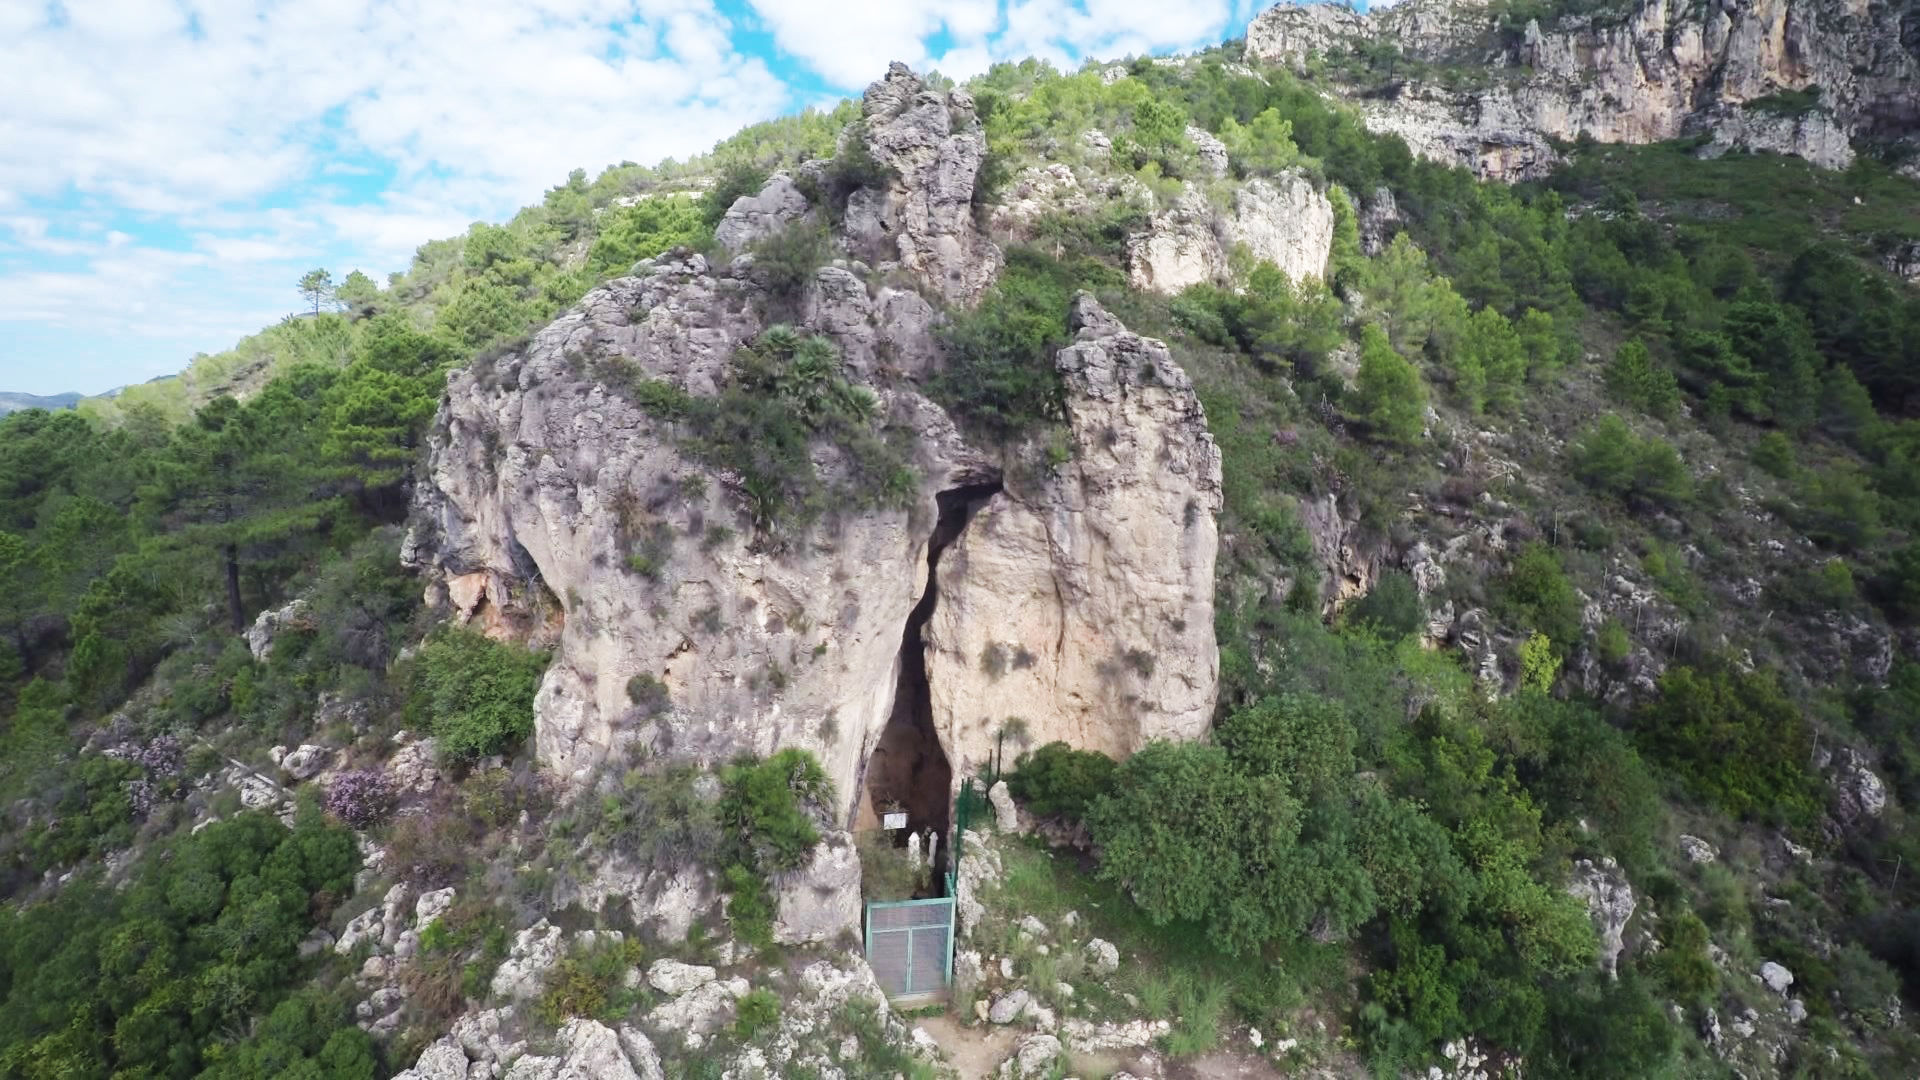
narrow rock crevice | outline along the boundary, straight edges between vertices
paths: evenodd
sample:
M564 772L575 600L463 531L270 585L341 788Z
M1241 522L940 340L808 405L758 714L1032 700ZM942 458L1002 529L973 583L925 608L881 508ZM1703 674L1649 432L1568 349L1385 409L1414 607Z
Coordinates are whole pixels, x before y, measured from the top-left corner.
M863 805L856 809L857 818L876 826L887 811L907 813L907 828L894 834L901 844L909 834L933 830L945 842L950 824L952 769L933 722L924 630L938 604L937 569L942 555L963 532L975 511L1002 488L994 481L947 490L937 495L938 518L928 543L925 590L904 625L893 708L865 769ZM936 883L944 872L947 853L942 849L934 868Z

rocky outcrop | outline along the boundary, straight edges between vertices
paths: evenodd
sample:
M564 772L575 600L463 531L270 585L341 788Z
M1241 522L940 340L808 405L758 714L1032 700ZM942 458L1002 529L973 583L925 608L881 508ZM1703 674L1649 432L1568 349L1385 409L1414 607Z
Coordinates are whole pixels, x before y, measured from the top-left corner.
M862 138L870 156L889 176L885 188L865 187L852 194L847 205L844 228L856 251L897 251L897 263L920 276L950 303L969 304L992 284L1001 264L1001 251L976 228L972 204L976 180L987 151L985 134L975 113L972 96L960 88L944 92L930 89L906 66L895 61L884 78L868 87L862 100L863 117L849 137Z
M1294 281L1323 278L1332 243L1333 215L1332 202L1300 173L1288 172L1272 178L1254 178L1235 191L1232 214L1219 214L1202 191L1190 185L1169 208L1152 216L1148 229L1129 240L1130 281L1136 289L1172 294L1194 284L1225 282L1230 277L1230 256L1242 245L1254 260L1273 263Z
M733 252L743 251L759 240L783 229L807 216L811 209L809 200L787 174L777 173L769 178L759 193L737 199L715 228L714 239L719 245Z
M1125 754L1152 737L1192 737L1204 732L1216 695L1212 595L1221 463L1191 384L1161 344L1133 335L1086 297L1073 311L1078 340L1056 357L1065 392L1067 459L1039 468L1043 447L977 449L916 385L939 361L935 309L915 290L890 287L852 260L819 268L796 294L771 297L747 254L724 266L678 251L598 287L526 343L450 375L402 558L427 576L429 603L496 636L552 649L535 701L534 749L542 764L576 789L607 759L634 749L706 765L794 746L814 753L832 780L849 828L869 807L867 767L891 721L917 710L927 734L914 753L943 752L960 778L984 760L998 724L1019 715L1033 737ZM873 396L872 435L900 448L913 468L887 503L858 486L845 448L816 440L809 463L833 505L807 524L773 528L750 510L743 477L714 466L676 423L640 405L641 391L710 398L729 384L738 352L763 337L770 307L789 311L797 334L824 337L841 360L837 377ZM869 92L861 134L896 178L882 200L847 210L897 240L901 266L927 273L955 302L975 295L998 258L966 209L981 136L962 95L935 94L898 68ZM835 838L810 865L780 879L776 934L786 942L826 941L858 921L858 860ZM609 856L565 898L590 911L623 896L670 940L712 890L671 867L630 867ZM917 825L942 829L950 792L942 772ZM740 235L786 211L738 209ZM781 204L777 180L756 200ZM983 671L984 655L1000 657L1005 670Z
M1613 859L1607 858L1598 862L1582 859L1575 864L1573 876L1567 888L1569 894L1584 901L1599 937L1601 966L1609 977L1617 977L1618 956L1624 951L1624 931L1636 908L1637 903L1630 884Z
M716 392L734 352L762 331L752 279L694 256L655 265L647 277L619 278L595 290L521 350L452 375L432 440L431 471L403 557L430 573L430 600L461 608L447 582L485 578L488 587L472 603L500 609L499 623L534 639L548 618L557 620L554 655L536 699L535 747L542 764L576 782L614 750L637 743L708 761L795 744L816 752L843 796L854 791L857 765L889 713L901 626L919 598L935 492L992 474L988 461L964 445L946 414L912 391L878 387L883 412L914 446L922 488L914 506L845 516L796 549L758 543L733 477L718 474L680 449L671 432L623 394L622 385L633 371L700 396ZM808 291L804 329L822 332L847 356L923 351L932 314L912 292L837 287L848 272L827 266ZM640 709L629 699L628 682L641 674L666 686L667 709ZM648 537L655 555L645 575L630 568L626 550L637 533ZM918 315L882 320L890 309Z
M1212 600L1222 462L1189 379L1162 343L1131 333L1084 293L1074 301L1072 323L1077 338L1055 358L1065 383L1070 454L1055 470L1039 476L1009 475L1004 489L989 498L941 558L936 572L939 602L926 629L933 720L956 777L974 773L993 753L997 734L1010 717L1022 719L1034 746L1057 740L1123 757L1153 738L1193 739L1207 730L1218 683Z
M1698 6L1674 0L1641 0L1624 15L1567 16L1545 26L1533 21L1517 32L1500 29L1489 7L1467 0L1411 0L1366 16L1325 5L1278 5L1255 18L1247 33L1247 54L1263 61L1302 68L1310 58L1365 43L1388 43L1415 59L1452 68L1487 70L1485 84L1459 92L1378 73L1370 80L1389 84L1362 104L1368 127L1401 135L1420 155L1472 168L1483 177L1514 180L1537 178L1558 160L1553 140L1643 143L1712 131L1714 148L1743 147L1798 155L1826 168L1843 168L1853 159L1849 139L1912 140L1920 123L1920 58L1898 5L1865 5L1852 0L1723 0Z

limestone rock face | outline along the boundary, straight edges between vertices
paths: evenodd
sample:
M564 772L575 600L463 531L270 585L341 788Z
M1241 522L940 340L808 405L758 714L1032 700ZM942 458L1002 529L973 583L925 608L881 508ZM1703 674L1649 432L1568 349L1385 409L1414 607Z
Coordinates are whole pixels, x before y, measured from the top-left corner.
M780 230L807 215L810 210L810 202L787 174L777 173L769 178L759 193L737 199L714 230L714 237L716 242L730 251L742 251L764 237Z
M841 830L826 837L815 848L807 865L793 872L778 874L772 884L776 895L774 937L777 943L789 945L829 942L845 928L858 926L863 912L860 861L850 834Z
M944 92L929 89L909 68L895 61L884 78L868 87L863 99L863 117L853 135L864 140L873 159L891 174L885 190L864 188L850 197L844 228L856 246L892 247L901 265L919 275L950 303L969 304L991 285L1001 265L1001 251L975 225L972 208L975 183L987 151L985 134L975 113L971 95L960 89Z
M1254 178L1235 191L1232 215L1218 214L1203 193L1190 184L1169 208L1153 216L1148 229L1132 238L1129 245L1129 274L1134 288L1174 294L1191 285L1224 281L1229 274L1229 255L1242 244L1256 261L1270 261L1296 281L1324 276L1334 231L1332 202L1301 174L1290 172L1274 178Z
M844 798L855 792L856 767L889 714L902 626L925 584L926 549L934 492L992 473L988 462L965 446L945 413L912 391L881 389L882 410L913 439L924 495L913 510L872 510L817 526L810 542L791 550L757 549L734 478L681 454L668 430L594 372L616 360L695 395L713 393L734 351L763 329L755 311L756 285L695 255L599 287L519 351L452 375L432 440L430 481L418 497L417 522L403 555L438 581L429 598L527 641L551 637L556 649L536 699L536 752L545 766L576 783L610 753L637 742L706 762L793 744L815 752ZM803 330L823 332L847 355L924 349L927 319L881 320L876 312L925 302L837 287L845 271L827 266L810 289ZM629 700L628 682L640 674L659 680L669 692L667 709L642 709ZM626 565L626 547L638 531L664 540L648 575ZM460 596L449 584L479 578L485 587ZM857 341L836 328L858 326Z
M1472 168L1483 177L1522 181L1543 175L1559 157L1549 140L1645 143L1708 130L1715 136L1710 153L1737 146L1793 154L1830 169L1850 164L1852 137L1912 140L1920 122L1920 55L1904 43L1898 5L1869 5L1850 0L1757 0L1696 5L1674 0L1640 0L1624 15L1576 16L1502 35L1484 6L1459 0L1410 0L1365 16L1323 5L1278 5L1255 18L1246 35L1249 57L1300 68L1309 57L1362 42L1391 42L1412 58L1485 68L1492 74L1487 85L1457 92L1412 82L1362 104L1368 127L1400 134L1422 156ZM1819 90L1817 104L1774 96Z
M956 776L973 774L994 750L996 732L1009 717L1023 718L1034 746L1057 740L1121 757L1153 738L1189 739L1206 731L1215 701L1218 662L1213 633L1212 579L1217 548L1215 516L1221 504L1221 460L1188 377L1161 343L1132 334L1084 293L1073 302L1074 341L1055 360L1066 383L1072 457L1050 475L1009 481L980 507L937 564L938 603L925 630L933 720Z
M1611 977L1617 977L1618 958L1624 950L1624 928L1638 906L1630 884L1611 858L1598 862L1582 859L1575 864L1573 877L1567 888L1568 893L1585 901L1601 941L1601 968Z

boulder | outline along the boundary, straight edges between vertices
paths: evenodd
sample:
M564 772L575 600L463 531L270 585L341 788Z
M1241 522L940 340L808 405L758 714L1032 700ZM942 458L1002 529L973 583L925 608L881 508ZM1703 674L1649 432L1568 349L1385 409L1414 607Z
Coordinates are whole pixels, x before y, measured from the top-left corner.
M458 1043L449 1035L433 1043L422 1053L414 1066L396 1075L392 1080L468 1080L469 1064L467 1056Z
M737 1000L748 993L749 985L743 977L705 983L651 1010L646 1017L648 1025L663 1031L680 1034L690 1049L695 1049L704 1043L706 1037L732 1021Z
M1055 1075L1055 1067L1062 1057L1063 1049L1058 1038L1049 1034L1035 1033L1023 1036L1016 1042L1012 1054L1000 1067L996 1075L1005 1080L1041 1080Z
M309 606L304 599L294 599L279 609L265 610L260 613L245 635L250 652L256 661L264 662L270 659L276 639L282 634L290 630L311 627L311 621L308 617Z
M562 930L543 919L516 934L508 955L495 972L490 987L494 997L514 1000L529 1000L540 995L545 974L558 962L562 949Z
M1851 748L1842 748L1834 755L1829 776L1833 792L1832 807L1834 816L1843 826L1881 816L1887 804L1885 783L1871 770L1865 757Z
M1759 974L1760 980L1774 993L1784 995L1794 983L1794 976L1790 970L1774 961L1768 961L1762 964Z
M279 762L280 768L294 780L302 781L312 778L331 764L335 756L333 750L312 744L303 744L285 755Z
M744 251L760 239L779 231L806 216L810 209L809 200L786 173L774 173L757 194L737 198L715 228L714 239L721 247L734 252Z
M1113 974L1118 968L1120 959L1116 946L1101 938L1095 937L1087 943L1083 951L1089 971L1097 976L1105 976Z
M1231 169L1227 147L1221 140L1204 129L1189 124L1183 134L1194 148L1202 166L1212 176L1217 179L1226 177Z
M988 789L988 799L994 811L996 828L1002 833L1011 834L1019 831L1019 816L1018 811L1006 781L1000 779Z
M675 997L712 982L718 975L713 967L688 964L674 959L664 958L654 962L648 969L647 982L657 991Z
M994 1000L989 1009L988 1018L994 1024L1003 1025L1012 1023L1023 1015L1032 1001L1031 993L1025 989L1016 989Z
M451 908L455 902L457 895L456 889L451 886L423 893L415 903L414 914L417 928L423 929Z
M850 832L836 831L825 836L813 850L806 865L797 870L775 875L772 885L776 900L773 940L782 945L818 944L832 941L845 932L857 932L862 920L861 866Z
M1691 864L1702 865L1714 862L1718 856L1718 852L1708 841L1689 835L1681 835L1678 840L1679 847Z

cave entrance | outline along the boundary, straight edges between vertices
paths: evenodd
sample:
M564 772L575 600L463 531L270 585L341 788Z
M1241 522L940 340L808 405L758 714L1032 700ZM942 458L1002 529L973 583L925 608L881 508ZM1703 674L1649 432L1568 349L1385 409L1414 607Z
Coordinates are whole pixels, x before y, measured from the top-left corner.
M858 829L886 829L896 848L918 843L922 858L932 857L924 896L944 896L951 822L953 773L933 723L924 630L938 603L937 567L942 554L964 530L974 512L1002 488L998 481L955 488L937 495L938 519L929 541L924 593L906 621L898 665L899 676L892 711L864 771L864 795L857 809Z

